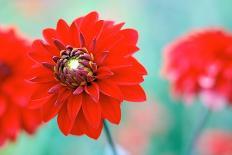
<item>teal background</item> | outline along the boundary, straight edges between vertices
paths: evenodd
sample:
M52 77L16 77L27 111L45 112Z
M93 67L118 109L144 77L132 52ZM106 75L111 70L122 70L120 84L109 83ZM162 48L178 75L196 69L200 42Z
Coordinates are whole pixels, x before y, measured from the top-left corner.
M139 46L141 50L135 55L147 69L149 73L143 84L148 96L149 104L157 104L163 107L167 112L164 117L159 118L161 122L168 116L167 129L157 134L151 134L149 137L149 144L143 154L146 155L180 155L183 151L194 127L205 110L199 102L188 108L182 104L177 104L181 101L175 101L170 94L168 82L162 77L160 73L163 62L162 50L167 44L182 35L192 30L210 27L223 27L229 30L232 28L232 19L231 12L232 0L0 0L0 25L17 27L25 35L32 39L41 37L42 28L51 27L55 27L57 20L62 18L70 23L74 19L87 13L94 10L99 11L101 19L111 19L117 22L126 21L125 27L134 28L138 30L140 35L139 40ZM54 120L40 128L35 136L29 136L24 133L20 135L18 141L4 147L0 152L1 155L99 155L104 154L106 144L104 134L100 138L97 142L86 137L74 137L72 136L66 137L61 134L56 124L56 120ZM230 108L213 114L208 123L208 128L221 128L231 130L232 125L230 125L231 115ZM116 136L118 131L126 124L128 109L140 109L143 105L129 103L123 105L123 119L120 126L110 126ZM141 118L146 111L141 110ZM154 131L156 126L160 124L154 124ZM157 117L156 112L153 117ZM144 124L137 124L139 126Z

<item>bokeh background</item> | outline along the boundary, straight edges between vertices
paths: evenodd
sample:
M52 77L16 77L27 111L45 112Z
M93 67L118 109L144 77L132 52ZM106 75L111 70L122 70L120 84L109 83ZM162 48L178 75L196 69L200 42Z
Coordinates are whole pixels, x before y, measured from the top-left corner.
M115 140L120 147L122 154L143 155L179 155L183 154L194 127L197 123L201 115L206 109L198 102L192 106L186 107L179 101L174 99L169 91L170 87L167 81L161 75L161 69L163 62L163 48L169 43L178 37L192 30L210 27L223 27L232 31L232 19L231 12L232 0L0 0L0 25L17 27L22 34L32 39L41 37L42 28L51 27L55 27L57 20L62 18L71 23L72 20L91 11L95 10L99 12L102 19L111 19L118 22L125 21L126 23L125 27L131 27L137 29L140 35L139 42L140 51L135 55L146 67L149 73L143 85L147 93L148 99L147 103L127 103L123 104L123 118L120 126L110 126ZM0 155L105 155L111 155L105 139L104 132L97 142L86 137L63 136L57 127L56 120L54 120L48 124L43 125L34 136L29 136L24 133L21 134L17 142L9 144L0 149ZM232 130L232 125L230 121L232 117L230 108L213 113L208 122L207 127L209 129Z

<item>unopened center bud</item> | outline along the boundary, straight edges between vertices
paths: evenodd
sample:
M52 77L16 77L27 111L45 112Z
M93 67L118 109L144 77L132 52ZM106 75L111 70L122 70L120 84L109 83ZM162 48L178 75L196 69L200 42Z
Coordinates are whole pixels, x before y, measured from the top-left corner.
M65 48L67 49L61 51L60 53L61 53L60 57L57 61L57 63L54 69L54 73L57 80L58 80L64 85L69 87L73 89L75 89L80 86L88 84L88 83L93 81L97 78L95 77L96 73L97 67L96 63L94 63L94 59L92 54L87 51L87 49L83 48L73 48L69 46Z

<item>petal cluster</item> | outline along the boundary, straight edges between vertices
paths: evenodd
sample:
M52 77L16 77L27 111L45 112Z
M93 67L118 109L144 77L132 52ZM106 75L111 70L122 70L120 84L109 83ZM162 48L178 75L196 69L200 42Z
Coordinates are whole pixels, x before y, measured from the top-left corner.
M165 75L170 81L172 85L174 93L178 95L182 95L186 97L198 95L203 93L205 97L205 94L212 94L216 95L220 102L223 100L231 102L232 100L232 82L231 84L232 76L232 34L220 29L211 29L192 33L184 37L176 42L172 43L166 50L165 65ZM207 95L206 99L210 96Z
M228 155L232 154L232 136L231 132L219 130L210 130L203 134L198 142L198 148L201 154L208 155Z
M34 41L29 54L35 63L31 71L31 76L30 80L37 88L32 97L30 104L31 108L42 109L43 119L46 122L58 115L57 119L59 127L64 134L81 135L85 134L92 138L98 138L101 132L103 124L103 120L106 119L115 124L119 124L121 117L121 111L120 106L123 101L141 102L145 101L146 97L142 87L139 85L144 81L143 76L147 74L145 69L132 55L140 49L136 46L139 34L133 29L122 29L124 23L116 24L112 21L99 20L97 12L92 12L84 16L76 19L69 26L63 19L59 20L55 29L49 27L43 31L44 40L36 40Z
M15 140L20 130L24 130L31 134L36 130L39 125L41 121L40 112L37 110L32 110L27 108L28 100L29 102L29 97L27 97L33 89L30 85L25 82L25 70L33 63L29 60L27 56L27 52L29 47L29 43L16 35L14 29L6 30L2 30L1 28L0 33L0 146L7 140Z

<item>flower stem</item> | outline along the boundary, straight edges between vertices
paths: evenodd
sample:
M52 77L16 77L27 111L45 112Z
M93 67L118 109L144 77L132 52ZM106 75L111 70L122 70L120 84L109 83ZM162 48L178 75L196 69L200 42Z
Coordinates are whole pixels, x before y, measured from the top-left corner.
M111 134L108 126L106 121L103 121L105 132L107 139L108 142L111 148L113 155L118 155L116 149L116 147Z
M201 133L205 126L206 125L211 113L211 110L209 109L207 109L203 115L201 117L199 121L197 126L194 131L193 136L191 139L186 152L188 153L185 155L195 155L195 150L197 149L195 149L197 141Z

